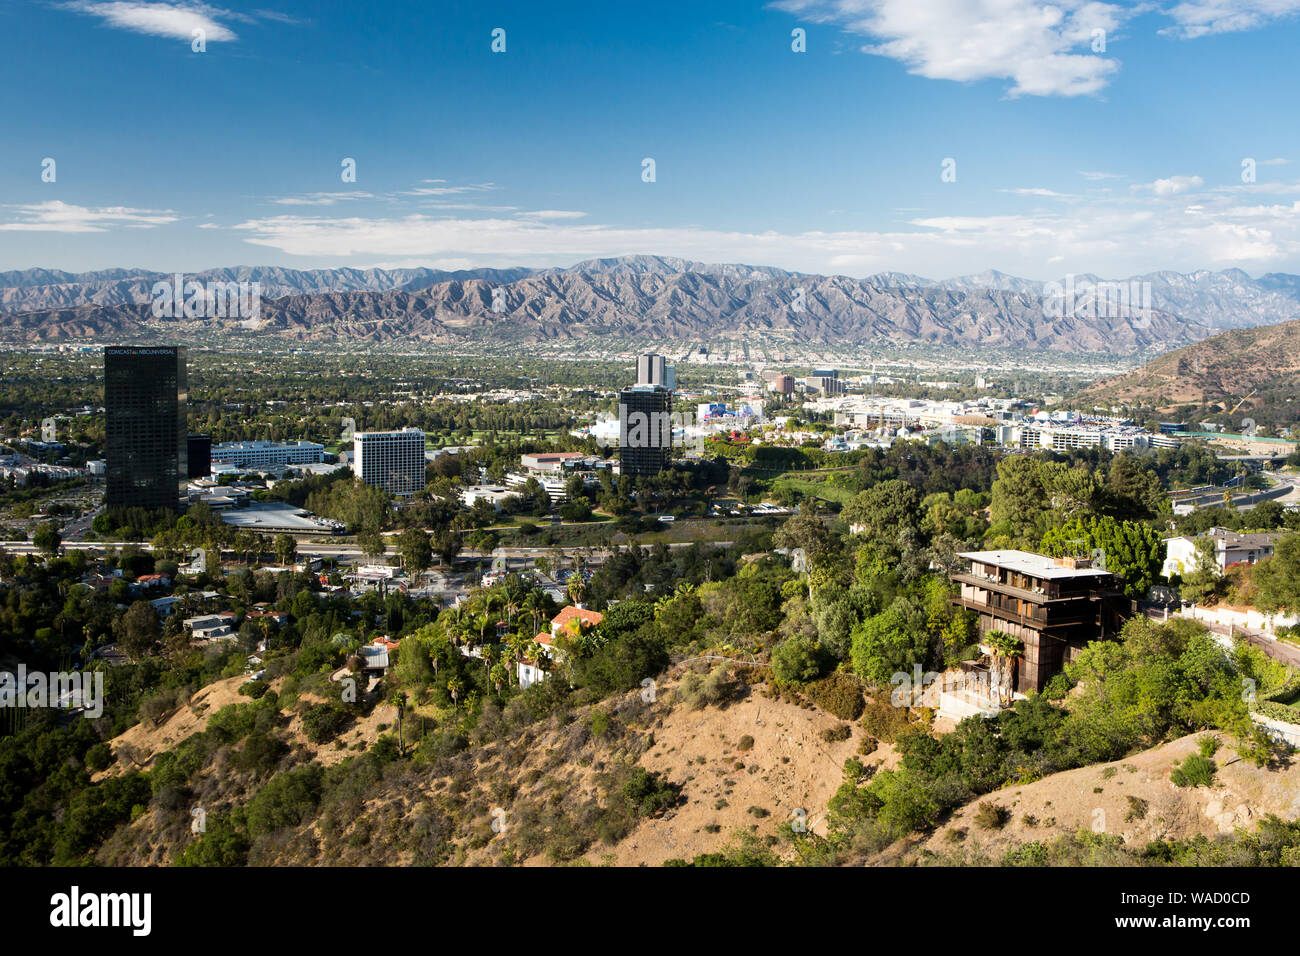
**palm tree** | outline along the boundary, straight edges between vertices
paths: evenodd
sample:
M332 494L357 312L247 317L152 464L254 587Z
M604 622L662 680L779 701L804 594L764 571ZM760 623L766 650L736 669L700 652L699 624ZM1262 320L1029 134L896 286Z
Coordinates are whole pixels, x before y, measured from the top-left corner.
M575 570L570 576L566 586L570 599L575 605L580 603L585 591L585 581L580 573Z
M512 623L513 613L519 609L523 599L523 595L519 586L513 583L508 576L502 583L500 599L502 605L506 611L507 616L506 621L508 625Z
M524 598L520 608L521 612L529 614L532 622L532 634L538 633L539 625L538 621L542 613L544 595L542 591L532 588Z
M390 697L390 703L397 709L397 724L399 736L399 755L404 755L404 745L402 725L403 715L408 703L407 693L399 691Z
M448 680L446 687L451 697L454 706L458 703L460 691L464 689L464 684L462 680L457 677L453 677Z
M510 679L511 669L507 667L502 663L497 663L490 670L489 677L497 693L501 692L502 685L510 683Z
M493 624L492 617L488 610L485 610L473 616L473 624L477 632L478 639L477 644L487 643L485 636L488 629Z

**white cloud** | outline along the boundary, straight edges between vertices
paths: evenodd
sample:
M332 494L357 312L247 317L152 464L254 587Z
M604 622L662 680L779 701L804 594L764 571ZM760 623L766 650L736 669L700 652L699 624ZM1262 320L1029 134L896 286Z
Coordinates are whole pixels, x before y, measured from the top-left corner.
M100 18L106 25L147 35L191 40L195 29L203 30L206 40L211 42L234 41L238 36L216 18L244 20L251 19L245 15L197 3L136 2L136 0L75 0L62 5L67 9Z
M1197 0L1197 2L1182 2L1166 12L1175 22L1175 26L1162 29L1161 33L1192 39L1208 35L1243 31L1255 29L1273 20L1296 15L1300 10L1300 0Z
M309 193L298 196L276 198L271 200L274 204L285 205L300 205L323 206L333 205L339 202L374 198L371 193L360 191L341 191L339 192L321 192Z
M104 207L93 209L55 200L33 204L15 204L1 207L17 211L14 221L0 222L0 231L63 232L72 233L105 232L109 227L148 228L178 221L178 217L169 210L148 210L125 207Z
M1157 179L1153 183L1139 186L1133 186L1133 190L1151 190L1155 195L1160 197L1176 195L1187 191L1193 188L1202 186L1204 182L1200 176L1192 176L1177 175L1166 178Z
M967 82L994 79L1011 80L1010 95L1073 96L1099 92L1120 67L1113 58L1093 52L1094 31L1102 30L1108 43L1135 9L1092 0L1058 0L1054 4L1032 0L779 0L771 5L810 21L835 24L848 32L877 40L863 51L899 60L912 73L929 78Z
M967 274L991 267L1029 277L1051 278L1061 270L1122 275L1159 269L1246 268L1293 270L1300 266L1300 202L1258 200L1261 193L1201 188L1198 177L1170 177L1181 182L1176 196L1156 191L1154 184L1132 193L1014 215L916 215L889 231L731 231L691 227L627 228L561 218L514 217L440 218L423 214L376 218L289 215L247 220L234 227L249 243L316 261L405 262L455 261L460 267L513 265L558 266L589 258L634 254L665 254L700 260L771 264L798 271L863 275L889 270L946 275ZM1294 184L1278 185L1279 195L1295 188Z
M1098 181L1111 180L1121 178L1118 174L1109 173L1100 171L1081 171L1079 174L1089 181Z
M536 210L532 211L520 212L518 215L522 217L545 220L559 220L585 218L588 214L582 211L564 210Z
M1039 187L1032 187L1028 188L1000 189L999 192L1028 197L1071 199L1076 198L1069 194L1061 193L1050 189Z
M472 192L489 191L499 188L495 183L481 183L456 186L437 185L419 186L401 194L411 196L433 196L456 195ZM424 180L425 183L445 183L445 180Z

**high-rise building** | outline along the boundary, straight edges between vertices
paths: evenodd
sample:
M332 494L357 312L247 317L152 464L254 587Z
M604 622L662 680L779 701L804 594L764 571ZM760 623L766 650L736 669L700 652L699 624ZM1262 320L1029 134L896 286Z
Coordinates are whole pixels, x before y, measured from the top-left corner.
M843 394L847 391L845 383L840 380L837 375L814 375L809 377L804 381L808 389L829 397Z
M104 348L107 470L105 503L108 508L133 507L178 510L188 477L187 386L186 348L182 347L140 346L113 346Z
M671 458L672 429L671 412L672 397L669 389L661 385L639 384L621 390L619 398L619 425L620 469L622 475L641 476L655 476L669 466Z
M662 386L671 391L675 389L675 366L667 364L666 357L653 353L647 353L637 356L637 376L636 385L653 385Z
M421 430L409 428L393 432L359 432L354 435L354 451L353 466L354 474L367 484L382 488L394 495L411 495L425 489L425 435Z

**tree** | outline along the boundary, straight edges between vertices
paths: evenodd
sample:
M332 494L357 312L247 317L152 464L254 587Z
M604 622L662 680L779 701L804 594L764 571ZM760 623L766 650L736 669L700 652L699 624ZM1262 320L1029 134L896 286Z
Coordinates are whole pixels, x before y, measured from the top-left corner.
M378 531L366 531L357 535L357 543L363 554L371 558L379 557L385 554L387 549L383 536Z
M398 536L397 550L409 575L414 576L426 570L432 564L433 550L429 535L417 528L408 528Z
M285 533L277 534L274 540L274 548L277 558L282 565L291 565L296 558L297 548L296 541L292 535Z
M404 713L408 704L408 698L405 692L400 691L393 694L389 702L396 708L397 714L398 744L399 755L404 754L403 724L403 719Z
M1069 556L1081 551L1085 556L1099 550L1103 554L1105 569L1121 576L1126 596L1136 599L1143 599L1159 577L1163 561L1164 542L1156 530L1144 522L1115 520L1112 516L1077 518L1046 533L1042 538L1041 547L1045 553L1055 556Z
M464 682L458 677L452 677L447 682L446 686L454 707L458 702L460 693L464 688Z
M1300 609L1300 534L1290 533L1277 540L1273 555L1255 567L1252 579L1257 588L1256 600L1259 607L1270 612L1278 610L1293 611Z
M851 646L851 658L856 674L875 686L887 686L895 673L911 673L914 666L927 668L933 656L932 642L926 630L922 613L905 598L899 597L883 612L866 619L854 627Z
M792 551L798 549L804 552L810 566L819 563L830 555L836 548L837 543L822 518L810 510L803 510L798 514L786 520L773 537L773 543L776 548L784 548Z
M1222 575L1218 563L1214 541L1211 537L1205 536L1197 539L1196 545L1195 566L1190 572L1184 575L1180 591L1182 599L1191 603L1201 603L1213 594Z
M447 566L451 566L462 547L462 539L460 535L449 529L442 529L435 533L432 542L433 549Z
M774 674L780 682L801 684L814 680L819 676L822 668L822 655L816 641L806 637L796 635L777 645L773 650L771 656L771 663Z
M115 622L114 627L118 641L124 651L132 658L139 659L153 650L161 636L161 625L157 614L149 601L140 600L133 603L124 615Z
M53 520L40 523L33 536L33 544L45 557L52 559L58 555L62 540L57 524Z
M1045 529L1050 500L1044 482L1043 461L1031 455L1009 455L997 465L997 478L992 485L990 516L994 532L1005 528L1006 533L1015 541L1037 540Z
M893 545L904 528L915 528L920 522L920 495L910 484L897 478L881 482L862 492L844 505L841 515L855 534L861 534L870 539Z

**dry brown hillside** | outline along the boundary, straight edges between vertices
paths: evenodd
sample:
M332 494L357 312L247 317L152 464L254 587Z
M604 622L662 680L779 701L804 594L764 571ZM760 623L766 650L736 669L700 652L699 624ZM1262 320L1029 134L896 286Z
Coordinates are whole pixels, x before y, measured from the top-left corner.
M810 705L768 698L763 685L736 684L725 702L696 708L677 693L677 682L669 679L651 702L634 692L529 727L517 735L426 762L389 763L380 770L349 768L303 822L255 843L249 863L545 865L560 863L662 864L666 859L722 851L742 833L753 834L780 852L776 828L803 810L810 830L823 832L826 803L840 782L844 761L857 752L866 732ZM194 836L188 831L190 804L201 805L211 818L249 804L263 782L235 770L237 745L222 746L191 783L192 799L164 810L156 805L104 844L100 863L167 864ZM276 777L300 769L313 760L327 766L361 753L394 721L394 710L383 705L331 743L315 747L304 738L294 715L278 731L293 749L276 770ZM235 693L239 678L213 686L156 728L138 727L114 741L115 748L128 741L147 754L201 729L217 701L248 703ZM637 812L625 795L641 767L679 791L674 805L657 813ZM893 748L883 744L864 761L879 768L893 765Z
M1243 413L1275 400L1282 401L1300 391L1300 320L1276 325L1227 331L1168 353L1131 372L1100 381L1083 392L1081 397L1102 404L1146 404L1166 412L1181 404L1223 403L1232 409L1244 396L1253 396L1241 406Z
M1253 829L1263 817L1273 813L1287 820L1300 818L1300 760L1276 768L1262 768L1240 759L1226 743L1213 758L1219 766L1213 787L1179 788L1169 779L1174 764L1197 752L1198 741L1212 732L1187 736L1114 763L1096 765L1055 774L1030 784L1005 788L967 804L920 846L935 853L946 854L958 848L970 856L998 860L1006 851L1031 841L1046 841L1080 829L1121 836L1126 846L1140 848L1150 841L1183 839L1232 833L1237 828ZM1010 820L999 829L983 829L974 821L981 803L992 803L1010 812Z

